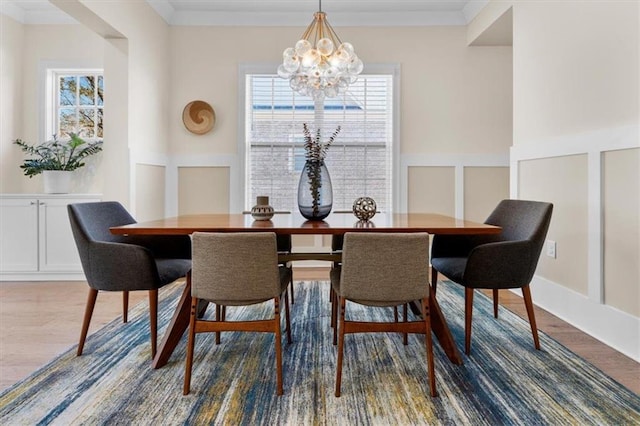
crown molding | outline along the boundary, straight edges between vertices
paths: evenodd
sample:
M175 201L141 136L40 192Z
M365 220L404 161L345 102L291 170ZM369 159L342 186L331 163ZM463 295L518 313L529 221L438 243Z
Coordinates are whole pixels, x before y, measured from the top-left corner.
M2 0L0 3L0 13L10 17L23 24L33 25L58 24L78 24L78 22L61 10L54 6L39 10L27 10L17 5L17 1Z
M201 10L197 11L185 11L175 10L168 0L146 0L149 4L169 25L186 26L290 26L295 27L304 26L313 19L313 13L296 10L285 13L281 11L251 10L232 11L228 10L210 11ZM462 26L468 24L490 0L473 0L466 4L462 11L426 11L394 12L384 11L356 12L343 9L327 12L327 18L333 26L436 26L445 25Z
M150 7L158 13L168 25L185 26L276 26L299 27L307 25L313 19L313 13L298 10L286 13L280 10L272 10L256 9L208 11L204 10L183 11L175 9L168 0L146 0ZM374 26L379 27L402 26L463 26L469 23L490 0L473 0L468 2L462 11L428 11L420 10L396 12L392 11L374 10L367 12L358 12L344 8L328 12L328 18L333 26ZM54 6L46 9L31 10L20 7L16 0L1 0L0 5L0 12L23 24L78 24L76 20Z
M0 14L6 15L15 20L21 23L25 23L25 11L22 9L16 6L11 2L6 2L2 1L0 4Z
M489 2L489 0L476 0L470 1L465 5L462 12L465 18L466 24L470 23L478 14Z

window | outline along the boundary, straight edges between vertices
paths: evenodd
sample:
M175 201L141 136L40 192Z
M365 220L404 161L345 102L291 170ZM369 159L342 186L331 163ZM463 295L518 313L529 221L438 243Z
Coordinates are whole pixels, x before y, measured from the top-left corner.
M287 81L275 75L246 73L246 90L245 119L245 209L250 209L258 195L269 195L272 207L281 210L297 211L297 190L301 172L305 160L303 142L302 123L308 123L314 135L317 127L321 127L323 143L339 125L343 128L328 152L326 160L333 186L333 210L350 210L355 199L362 196L369 196L375 199L379 210L390 210L392 206L392 150L394 129L393 100L394 77L393 73L361 75L343 96L315 104L311 98L300 96L291 90Z
M70 132L76 132L86 139L103 138L104 79L101 70L48 70L49 79L50 107L49 119L46 126L49 136L56 134L61 137L65 137Z

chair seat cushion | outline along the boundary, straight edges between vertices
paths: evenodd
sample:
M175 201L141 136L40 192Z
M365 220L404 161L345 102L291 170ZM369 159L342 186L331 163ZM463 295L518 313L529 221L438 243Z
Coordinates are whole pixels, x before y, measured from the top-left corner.
M191 260L187 259L167 259L157 258L155 260L160 282L160 287L171 283L178 279L187 275L191 268Z
M468 258L464 257L441 257L437 258L432 258L431 262L433 267L439 272L458 284L464 284L464 274Z

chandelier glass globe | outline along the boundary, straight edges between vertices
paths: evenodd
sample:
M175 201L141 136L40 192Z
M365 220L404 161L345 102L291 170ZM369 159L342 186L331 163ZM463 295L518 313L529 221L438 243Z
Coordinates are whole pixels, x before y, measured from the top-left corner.
M328 22L324 12L319 11L314 14L314 19L302 36L293 47L289 47L284 50L282 64L278 67L277 72L280 77L289 80L290 87L299 94L311 97L315 100L321 100L327 97L331 98L336 97L345 92L349 86L355 82L364 67L362 60L358 57L353 46L347 42L342 42Z

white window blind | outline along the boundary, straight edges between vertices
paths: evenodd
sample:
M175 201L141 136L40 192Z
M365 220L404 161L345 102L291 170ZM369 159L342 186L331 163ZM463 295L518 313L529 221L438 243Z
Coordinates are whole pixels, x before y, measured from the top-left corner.
M248 74L246 78L246 172L247 186L245 202L246 210L255 204L256 196L265 195L270 196L270 204L278 210L296 211L298 183L305 159L302 124L306 122L314 134L317 127L322 128L322 142L326 141L339 124L342 130L330 148L325 161L331 177L333 189L333 210L350 210L355 199L362 196L370 196L376 201L379 210L391 210L391 176L393 129L393 75L362 75L341 98L328 99L315 105L312 99L293 93L287 82L276 75Z

